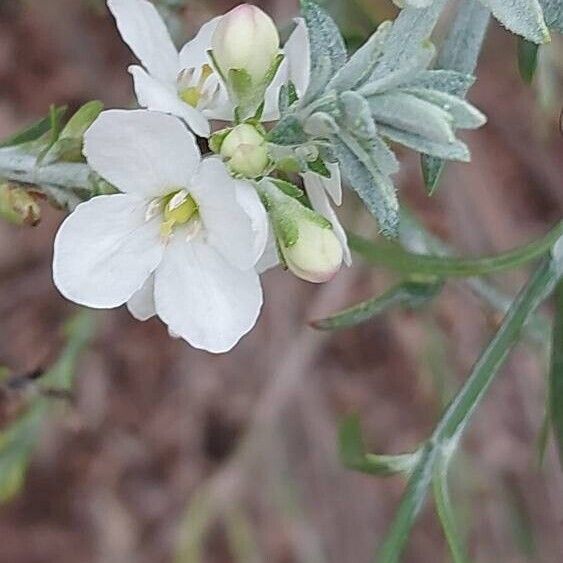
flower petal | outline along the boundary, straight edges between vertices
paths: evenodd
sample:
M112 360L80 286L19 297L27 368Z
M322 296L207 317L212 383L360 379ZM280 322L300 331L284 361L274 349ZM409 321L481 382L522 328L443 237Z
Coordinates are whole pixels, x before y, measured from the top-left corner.
M296 27L288 39L284 47L285 52L289 67L289 79L293 82L300 97L304 95L309 85L310 75L310 49L308 31L305 22L303 18L295 18Z
M186 187L189 179L199 162L200 153L194 138L179 120L169 115L143 110L112 110L103 112L85 134L84 153L90 166L103 177L122 191L146 197L154 197L168 192L173 188Z
M213 248L201 240L195 239L187 243L181 236L175 236L170 242L165 252L163 260L155 275L155 297L157 313L168 326L171 332L178 335L195 347L215 353L227 352L255 325L262 303L262 292L258 275L252 270L242 271L233 267Z
M340 169L338 163L333 163L327 162L326 165L331 175L330 179L312 172L306 172L303 176L310 185L315 184L327 192L334 203L339 207L342 203L342 185Z
M313 173L308 173L303 174L304 183L306 191L314 210L329 220L333 227L333 231L336 236L342 245L344 262L350 267L352 260L351 253L347 241L347 237L345 231L340 222L330 203L322 181L318 178L324 178Z
M127 307L133 317L140 321L145 321L156 315L154 296L154 275L151 275L146 281L142 288L132 295L127 303Z
M214 18L202 25L195 37L184 45L180 52L180 64L183 69L198 68L205 64L211 64L208 52L211 48L211 40L214 32L222 17L222 15Z
M186 103L179 98L176 88L151 76L141 67L135 65L128 68L133 77L136 95L140 106L156 111L172 114L183 119L195 134L204 137L209 137L210 133L210 127L207 119L202 112Z
M145 221L146 202L136 197L124 194L115 195L99 196L79 205L73 213L64 221L57 234L54 247L53 273L55 285L65 297L79 304L95 308L113 308L121 305L130 299L132 295L140 289L161 260L163 249L159 236L159 224L157 220Z
M264 252L256 265L256 271L261 274L279 265L280 261L276 239L272 228L270 228L268 238Z
M189 190L198 204L198 208L209 244L221 253L232 265L241 269L248 269L253 267L256 261L254 242L255 237L251 219L237 200L236 184L229 174L224 164L217 158L208 158L202 161L198 172L191 181Z
M146 0L108 0L108 6L115 18L121 36L148 71L152 75L158 79L172 84L176 82L179 69L179 56L164 22L160 16L155 6Z
M255 189L250 183L242 181L235 181L237 201L246 213L250 219L253 233L254 263L258 262L265 250L269 234L269 222L267 213Z

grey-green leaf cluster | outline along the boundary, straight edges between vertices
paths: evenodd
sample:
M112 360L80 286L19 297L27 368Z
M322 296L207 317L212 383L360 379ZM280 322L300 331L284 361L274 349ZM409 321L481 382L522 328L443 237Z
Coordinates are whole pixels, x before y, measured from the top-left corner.
M424 10L405 9L394 22L384 22L358 51L348 59L340 33L331 18L312 1L303 0L302 11L309 33L311 48L311 82L303 97L284 109L284 115L270 135L270 141L283 145L295 145L306 139L317 144L323 159L338 162L345 178L377 220L381 232L388 237L397 237L399 220L399 203L391 177L399 168L397 159L389 146L390 141L399 143L424 154L450 160L469 161L469 149L455 134L456 128L477 128L485 122L485 116L461 97L472 82L472 77L459 72L429 69L436 52L428 37L440 14L443 0Z
M561 32L563 25L563 8L560 0L480 0L483 5L488 8L501 24L509 30L529 40L538 44L546 43L550 41L549 29ZM409 6L413 8L426 8L439 0L395 0L395 3L402 7Z

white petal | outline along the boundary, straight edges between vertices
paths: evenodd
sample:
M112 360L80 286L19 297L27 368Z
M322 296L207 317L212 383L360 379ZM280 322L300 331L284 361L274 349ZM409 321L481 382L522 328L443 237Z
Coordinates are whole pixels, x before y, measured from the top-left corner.
M168 245L162 262L156 273L155 280L155 297L157 313L168 326L171 332L180 336L193 346L210 352L219 353L228 351L253 327L258 317L262 303L262 292L258 276L253 270L242 271L232 267L225 259L210 246L201 241L185 242L182 237L175 236Z
M151 275L146 281L142 288L135 293L127 302L127 307L133 317L140 321L145 321L156 315L154 296L154 275Z
M159 236L159 220L145 221L146 203L138 198L123 194L96 197L79 205L60 227L55 240L53 270L54 282L63 295L76 303L95 308L111 308L119 306L129 300L134 293L140 289L161 260L163 249Z
M290 36L284 47L284 51L287 58L289 69L289 79L293 82L300 97L304 95L309 85L310 75L310 50L308 32L303 18L297 18L293 21L297 24L295 29Z
M254 246L254 235L251 219L237 200L236 184L229 174L224 164L217 158L208 158L202 161L199 171L191 181L189 189L197 203L199 212L205 230L206 240L236 267L243 269L252 268L256 262Z
M172 41L166 26L154 5L146 0L108 0L108 7L115 17L120 34L124 40L152 76L171 84L175 83L179 69L179 55Z
M342 203L342 186L340 170L338 163L325 163L331 175L330 179L312 172L307 172L302 176L308 185L315 185L321 188L328 193L334 203L339 207Z
M202 25L197 34L193 39L184 45L180 52L180 64L183 69L198 68L205 64L211 64L208 52L211 48L211 42L212 36L222 16L214 18Z
M143 110L111 110L103 112L85 134L84 153L90 166L104 178L122 191L148 197L152 197L167 193L173 188L186 187L189 179L199 162L200 154L194 138L179 120L171 116L160 113Z
M314 210L329 220L333 227L333 231L336 236L342 245L344 261L348 266L352 263L351 253L347 241L347 237L345 231L340 222L330 203L327 195L322 183L313 178L316 174L307 173L303 175L306 191Z
M196 135L204 137L209 137L210 133L210 127L207 119L202 112L186 103L179 97L175 86L158 80L147 73L142 67L136 66L131 66L128 71L133 75L135 91L140 106L148 108L153 111L157 111L171 114L183 119Z
M255 189L250 183L242 181L236 181L236 198L239 204L250 218L253 232L254 263L258 262L265 250L269 234L269 222L267 213Z
M260 259L256 265L256 271L260 274L279 265L280 262L276 239L272 228L270 228L268 238L265 249Z
M267 122L279 119L279 93L281 86L291 80L296 88L299 97L303 96L308 88L310 76L310 60L308 32L303 18L295 18L296 27L288 39L283 49L285 57L272 83L268 88L265 94L265 106L262 121Z

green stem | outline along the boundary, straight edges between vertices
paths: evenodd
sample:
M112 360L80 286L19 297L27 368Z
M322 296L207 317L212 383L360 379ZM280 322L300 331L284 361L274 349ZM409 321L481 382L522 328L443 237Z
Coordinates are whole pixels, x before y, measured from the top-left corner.
M447 452L449 458L453 455L463 431L467 426L471 416L487 391L512 347L516 344L526 322L533 312L553 289L558 279L558 274L553 263L546 260L536 271L526 286L515 299L500 328L474 367L471 374L461 389L445 411L426 447L426 454L422 456L413 473L382 549L378 563L393 563L397 562L407 542L410 530L422 506L431 482L436 460L439 452Z
M350 248L359 254L371 264L385 267L403 274L451 277L471 277L490 274L519 267L545 254L563 234L563 221L561 221L545 236L524 246L497 255L479 258L458 258L426 255L408 252L394 243L383 241L373 242L352 233L348 233L348 240Z

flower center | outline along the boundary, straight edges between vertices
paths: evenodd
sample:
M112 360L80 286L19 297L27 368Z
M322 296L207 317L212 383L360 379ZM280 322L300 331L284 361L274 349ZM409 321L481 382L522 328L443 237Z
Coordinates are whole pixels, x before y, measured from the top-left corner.
M162 216L162 222L160 228L161 235L164 239L170 237L177 226L184 226L191 222L198 223L198 205L191 195L184 189L170 193L166 196L153 200L147 209L146 218L148 221L158 214Z
M194 108L204 105L208 105L215 97L219 88L217 80L209 79L213 77L214 73L212 67L208 64L204 64L197 73L195 68L190 68L182 70L178 76L178 94L183 101Z

